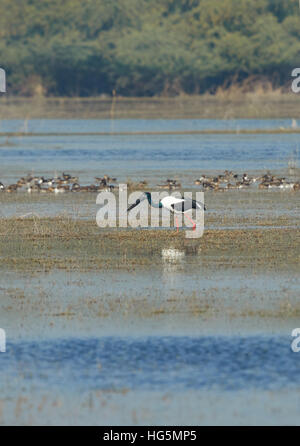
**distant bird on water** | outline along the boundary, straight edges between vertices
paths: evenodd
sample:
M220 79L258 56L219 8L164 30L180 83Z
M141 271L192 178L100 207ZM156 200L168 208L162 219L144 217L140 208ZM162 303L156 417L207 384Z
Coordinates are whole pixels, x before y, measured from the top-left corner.
M182 214L186 215L188 219L192 222L194 231L196 228L196 223L190 217L187 213L193 209L207 210L204 204L200 203L195 200L187 198L178 198L171 196L167 196L162 199L157 203L152 202L151 192L144 192L139 199L127 209L127 213L132 209L138 205L143 201L147 199L151 207L158 208L165 208L174 214ZM179 226L177 216L175 216L177 229L177 233L179 230Z

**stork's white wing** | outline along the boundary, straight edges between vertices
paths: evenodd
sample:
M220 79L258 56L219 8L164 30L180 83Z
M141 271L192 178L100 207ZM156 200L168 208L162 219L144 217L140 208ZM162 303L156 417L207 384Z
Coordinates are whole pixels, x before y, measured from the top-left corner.
M174 208L173 206L177 204L181 204L183 200L183 199L178 198L170 196L169 196L162 198L161 202L163 206L164 207L169 210L173 212L174 212Z
M174 212L179 212L183 213L193 209L200 209L204 210L205 208L203 204L198 202L195 200L187 198L182 200L178 203L175 203L171 205L174 210Z
M193 209L196 209L205 210L205 206L201 203L189 198L181 199L175 197L169 196L162 198L161 202L163 206L173 212L178 213L183 213Z

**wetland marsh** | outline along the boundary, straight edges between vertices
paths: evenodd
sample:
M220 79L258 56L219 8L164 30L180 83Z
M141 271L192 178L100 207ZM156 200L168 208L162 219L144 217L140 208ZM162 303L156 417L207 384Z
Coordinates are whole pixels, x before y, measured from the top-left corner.
M202 238L186 240L184 228L177 233L174 228L144 229L100 229L96 223L96 193L71 193L58 196L17 192L13 194L0 193L0 297L0 326L7 331L7 352L0 355L0 423L5 424L149 424L193 424L300 424L299 356L291 350L291 332L300 323L300 224L299 191L256 190L205 192L205 230ZM14 181L27 171L48 175L57 170L71 171L87 181L100 174L108 173L118 177L118 181L147 179L149 188L153 190L162 178L175 177L182 183L182 190L197 191L192 181L202 173L214 174L225 168L236 168L254 175L268 169L282 176L287 176L287 159L297 145L298 135L243 135L143 136L96 136L80 139L70 136L10 137L11 146L1 145L0 181ZM61 123L62 128L73 124Z

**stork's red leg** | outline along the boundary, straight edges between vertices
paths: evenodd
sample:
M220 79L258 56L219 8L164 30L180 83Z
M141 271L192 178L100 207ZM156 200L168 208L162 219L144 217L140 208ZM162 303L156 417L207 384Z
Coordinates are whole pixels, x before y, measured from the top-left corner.
M190 221L192 222L193 226L192 230L195 231L196 227L196 223L190 218L188 214L185 214Z
M179 225L177 216L175 216L177 231L178 233L179 231Z

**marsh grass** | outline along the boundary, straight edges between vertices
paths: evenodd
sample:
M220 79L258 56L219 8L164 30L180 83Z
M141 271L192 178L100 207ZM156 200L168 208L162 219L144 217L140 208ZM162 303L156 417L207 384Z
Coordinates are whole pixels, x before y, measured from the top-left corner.
M277 91L264 92L260 91L246 93L240 90L228 91L220 91L215 95L206 94L199 96L180 95L175 97L129 98L120 97L112 98L47 98L39 97L27 98L6 96L0 98L0 119L41 119L45 118L62 119L76 118L91 119L111 119L112 100L114 100L113 119L162 119L189 119L202 118L206 119L269 118L300 118L299 97L293 93L281 93Z
M232 268L285 269L298 268L300 260L300 228L276 229L266 227L262 229L207 230L202 238L191 240L185 239L185 231L176 232L173 228L156 230L130 229L100 229L93 220L78 220L66 217L46 218L29 217L1 219L0 244L1 268L9 269L46 270L55 269L78 270L119 269L132 270L145 267L159 268L167 260L162 257L162 250L177 250L183 253L185 262L203 267L207 266Z

